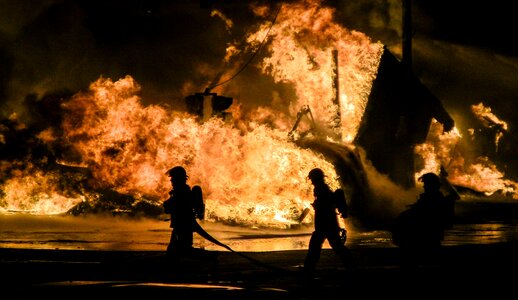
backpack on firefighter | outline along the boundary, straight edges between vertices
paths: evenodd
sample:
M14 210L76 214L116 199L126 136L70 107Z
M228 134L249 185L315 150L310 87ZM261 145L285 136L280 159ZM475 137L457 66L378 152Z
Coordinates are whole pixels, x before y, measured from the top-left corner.
M205 212L205 206L203 198L201 186L196 185L194 186L193 186L191 191L193 203L193 210L195 214L195 217L200 220L204 220Z
M191 194L192 207L195 217L200 220L204 220L205 212L205 206L203 198L201 186L196 185L191 188ZM167 214L171 214L173 209L172 197L163 202L164 212ZM174 194L171 190L170 195Z
M336 189L333 194L335 202L335 205L338 210L338 211L344 219L348 217L348 206L346 200L345 194L343 190L344 189Z

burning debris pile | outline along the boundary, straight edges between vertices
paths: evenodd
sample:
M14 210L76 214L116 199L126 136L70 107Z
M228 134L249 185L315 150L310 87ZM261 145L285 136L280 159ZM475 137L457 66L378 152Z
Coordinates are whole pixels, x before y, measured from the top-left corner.
M227 61L256 47L266 40L264 51L256 67L258 77L269 77L274 85L289 86L294 96L282 99L272 90L272 105L258 105L234 96L234 103L217 107L218 116L204 115L205 96L239 95L240 86L230 84L226 87L213 85L215 93L199 93L187 98L189 110L165 105L144 105L140 95L141 87L130 75L117 80L100 77L84 91L27 97L26 105L34 117L30 122L18 119L14 113L0 124L1 169L0 190L0 210L4 212L27 212L41 214L69 214L101 213L138 216L159 217L170 187L165 171L176 165L183 165L190 176L189 183L203 187L207 220L250 226L287 227L299 223L299 217L313 200L307 174L314 166L323 169L332 188L343 187L351 202L351 215L366 219L389 219L396 214L412 191L395 180L389 168L379 168L380 164L392 156L372 160L373 150L382 150L385 143L371 144L377 131L387 125L374 118L372 92L384 96L379 83L381 58L390 55L381 43L372 42L365 34L346 29L333 21L334 10L321 5L319 0L284 3L280 7L252 6L255 15L265 18L276 10L275 24L269 19L248 32L245 44L229 44ZM443 129L444 124L453 125L435 114L411 115L416 110L404 112L407 119L423 117L418 139L411 139L421 163L411 175L438 170L441 165L446 166L452 183L479 190L489 175L463 159L454 149L461 136L455 128ZM303 136L287 134L303 108L310 109L313 124L297 124L313 132ZM494 186L484 188L484 193L501 190L516 196L516 182L504 181L502 173ZM406 121L394 110L390 110L396 123ZM380 96L378 105L390 105L391 100ZM303 222L312 223L311 214ZM472 180L475 174L481 175L477 181Z
M121 195L110 189L104 189L95 183L90 169L80 165L79 154L72 148L70 144L64 141L62 124L54 121L61 120L64 113L61 104L69 100L72 95L60 93L52 95L47 95L39 99L32 95L27 97L26 104L34 117L32 125L25 125L13 115L9 118L2 121L0 128L2 161L1 175L2 197L1 206L3 211L40 214L52 214L69 213L75 215L87 213L109 214L111 215L125 213L134 215L139 213L152 216L161 214L151 205L145 205L146 201L127 195Z

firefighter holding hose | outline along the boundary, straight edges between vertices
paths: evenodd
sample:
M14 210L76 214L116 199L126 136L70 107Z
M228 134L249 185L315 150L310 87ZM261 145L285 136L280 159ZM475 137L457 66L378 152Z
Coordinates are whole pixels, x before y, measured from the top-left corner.
M170 226L173 230L172 231L170 242L167 248L167 255L188 254L192 253L193 247L193 234L199 226L195 219L203 219L204 208L201 188L198 186L190 187L187 183L188 176L185 169L179 165L168 170L166 173L169 177L173 188L169 193L170 197L163 203L165 213L170 214Z

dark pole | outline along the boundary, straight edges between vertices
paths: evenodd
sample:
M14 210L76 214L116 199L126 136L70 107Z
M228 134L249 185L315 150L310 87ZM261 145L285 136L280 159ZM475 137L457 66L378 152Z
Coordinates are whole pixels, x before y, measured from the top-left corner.
M412 0L402 0L403 23L402 26L402 61L403 65L407 67L410 70L412 70L412 19L411 15L412 7Z
M334 130L336 134L339 141L342 141L341 126L341 109L340 102L339 79L339 69L338 52L335 48L333 51L332 49L333 65L333 88L335 93L333 99L333 101L337 108L334 123Z

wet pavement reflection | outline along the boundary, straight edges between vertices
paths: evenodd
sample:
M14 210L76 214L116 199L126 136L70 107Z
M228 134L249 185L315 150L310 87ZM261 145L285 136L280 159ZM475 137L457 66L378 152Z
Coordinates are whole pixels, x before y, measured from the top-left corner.
M160 251L165 249L169 241L170 233L168 222L157 220L129 220L121 218L103 217L38 216L30 215L0 215L0 247L7 248L79 250L117 250L140 251ZM205 221L200 224L209 234L236 251L277 251L307 249L312 228L311 224L293 229L272 229L250 228L224 225ZM518 221L514 219L473 223L457 224L446 233L444 245L485 244L518 240ZM348 230L347 245L351 248L381 248L393 247L390 234L387 230L365 231ZM211 250L225 250L220 246L216 245L195 234L195 247ZM330 248L326 241L324 248Z

